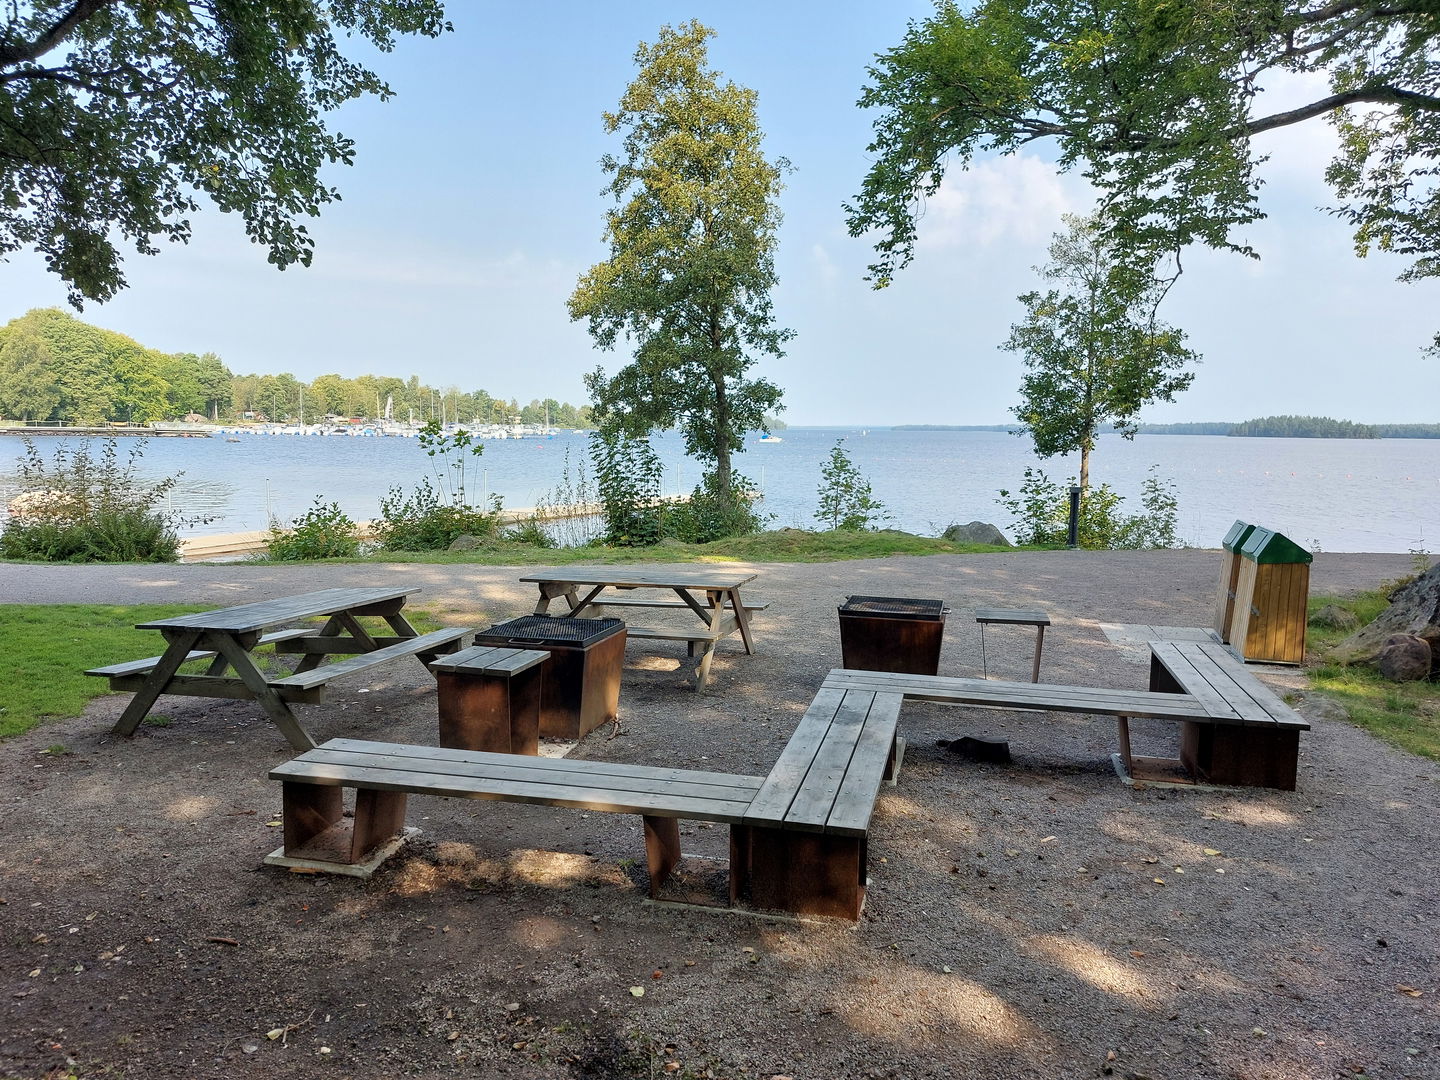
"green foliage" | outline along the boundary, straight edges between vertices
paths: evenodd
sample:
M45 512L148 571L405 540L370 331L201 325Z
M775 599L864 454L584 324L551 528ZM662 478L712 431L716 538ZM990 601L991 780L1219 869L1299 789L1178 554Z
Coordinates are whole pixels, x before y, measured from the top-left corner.
M605 532L603 542L618 546L649 546L658 542L664 534L665 508L661 498L661 482L663 471L658 455L647 439L628 437L615 428L606 426L590 435L589 446L597 493L603 516Z
M739 473L732 473L730 485L723 485L714 472L706 472L700 484L694 489L688 501L669 504L666 508L665 533L688 544L706 544L728 538L746 536L759 532L764 526L764 520L754 509L754 498L748 493L754 488L750 480Z
M1142 486L1142 512L1130 516L1119 511L1123 499L1106 484L1092 487L1082 495L1078 525L1078 545L1085 549L1140 549L1177 547L1177 505L1173 483L1159 479L1153 466ZM998 503L1010 513L1017 545L1065 546L1068 536L1070 483L1063 485L1051 481L1042 470L1026 468L1022 484L1017 495L1001 488Z
M102 440L97 456L88 439L73 447L62 441L48 462L28 437L18 467L21 494L12 502L12 512L0 533L0 551L6 558L66 562L170 562L179 559L178 527L198 523L203 519L183 518L162 507L180 474L153 481L139 475L139 463L145 447L144 439L136 442L122 461L115 438Z
M277 561L304 561L331 558L348 558L359 554L359 544L356 523L343 512L337 503L324 504L318 495L311 508L295 519L287 530L278 522L272 520L268 558Z
M428 478L423 478L408 496L399 487L392 487L380 503L380 516L374 523L375 537L386 550L426 551L447 549L461 534L483 538L495 535L500 511L499 498L495 497L490 511L443 501Z
M355 37L386 53L399 35L437 36L448 29L439 0L359 0L343 3L289 0L195 6L183 3L73 3L68 0L33 0L6 5L0 47L0 257L28 247L43 254L52 271L70 286L71 303L108 300L126 284L116 243L130 241L142 255L158 253L157 238L188 242L192 217L205 197L221 210L241 214L248 235L278 268L310 263L313 241L303 221L340 196L320 176L328 166L353 162L353 142L326 127L324 114L359 96L389 97L392 91L377 75L341 52L341 43Z
M817 517L832 529L858 530L878 527L879 523L889 518L882 503L872 498L872 486L853 463L842 439L837 440L828 460L821 468L822 483L818 491L819 499Z
M547 549L558 547L560 542L550 533L544 520L538 514L514 523L501 533L501 538L506 542L534 548Z
M605 519L594 510L601 500L587 473L583 457L575 462L572 469L570 450L565 447L560 475L557 485L539 498L532 520L516 526L510 537L528 536L533 539L524 542L536 543L535 536L544 536L547 542L536 546L582 547L598 541L605 530ZM591 435L592 450L595 437Z
M1021 403L1012 410L1025 426L1016 434L1029 434L1040 458L1079 451L1081 488L1089 489L1090 459L1100 426L1109 424L1125 438L1134 438L1140 409L1153 401L1170 401L1193 382L1193 374L1181 370L1197 356L1183 345L1184 334L1157 321L1156 310L1168 286L1122 262L1115 247L1098 231L1095 221L1067 214L1065 234L1055 236L1049 249L1051 262L1039 273L1060 287L1019 297L1028 313L1001 348L1022 354L1026 370L1021 389Z
M1440 99L1436 93L1434 4L1369 5L1283 0L1265 4L1165 3L1101 0L1081 6L1038 0L982 0L974 4L939 3L934 15L910 26L902 43L877 57L859 104L878 111L870 150L873 162L847 218L852 236L878 231L873 279L882 284L912 259L923 198L936 193L948 166L966 168L977 155L1014 152L1038 140L1053 139L1060 169L1077 168L1101 192L1107 231L1144 265L1193 243L1254 255L1234 234L1262 216L1253 135L1326 116L1338 127L1341 147L1326 176L1344 203L1336 212L1354 225L1357 253L1375 249L1417 256L1408 277L1440 275L1440 187L1433 183L1434 162L1440 155ZM1298 104L1282 92L1283 107L1267 113L1275 85L1316 95Z
M484 453L484 445L474 439L471 433L463 429L446 433L438 420L432 419L424 425L417 438L418 442L432 462L432 467L439 491L450 505L460 507L468 505L466 494L470 459L477 458Z
M83 675L84 670L154 653L156 642L155 632L135 629L136 624L198 611L204 607L172 605L117 606L103 605L34 605L0 604L0 738L22 733L49 717L78 716L90 700L108 692L106 680Z
M1234 425L1227 434L1234 436L1261 437L1317 438L1370 439L1378 437L1374 426L1313 416L1283 415L1262 417Z
M777 202L787 161L768 162L763 154L754 92L726 81L707 66L707 40L714 32L693 20L675 29L663 26L656 44L641 44L634 56L640 71L623 95L618 111L603 116L607 133L624 132L624 159L608 156L602 162L615 205L606 215L605 235L611 255L582 275L567 305L572 320L585 320L596 345L611 350L622 337L634 347L634 359L611 378L598 369L586 378L598 419L635 439L658 429L679 427L689 453L715 472L722 490L733 491L731 455L744 450L744 436L780 408L781 390L767 380L746 377L759 355L779 356L792 331L776 327L770 295L777 282L773 259L780 217Z

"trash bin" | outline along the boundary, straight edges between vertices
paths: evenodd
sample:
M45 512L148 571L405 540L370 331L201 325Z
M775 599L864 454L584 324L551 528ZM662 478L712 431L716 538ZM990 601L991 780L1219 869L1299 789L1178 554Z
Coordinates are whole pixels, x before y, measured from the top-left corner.
M1279 533L1256 526L1241 548L1234 609L1229 638L1230 646L1243 660L1293 664L1303 663L1306 637L1309 570L1313 557L1311 553Z
M853 595L838 608L843 664L846 669L937 675L945 620L948 610L940 600Z
M1217 593L1213 626L1222 642L1229 642L1241 559L1240 549L1255 527L1237 519L1226 535L1222 543L1223 554Z
M481 645L443 656L430 665L437 679L439 745L444 748L532 755L537 755L543 673L541 667L551 659L549 651L532 649L523 650Z
M616 718L626 638L624 622L613 618L592 619L540 616L524 616L494 626L476 636L474 644L547 651L551 658L542 667L540 717L541 736L575 739Z

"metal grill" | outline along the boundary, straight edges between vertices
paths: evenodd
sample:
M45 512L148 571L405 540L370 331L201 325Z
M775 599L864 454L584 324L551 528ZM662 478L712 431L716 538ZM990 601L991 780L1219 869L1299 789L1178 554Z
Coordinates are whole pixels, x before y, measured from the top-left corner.
M851 595L839 609L841 615L862 615L868 617L940 620L947 613L942 600Z
M589 644L607 637L624 628L622 620L614 618L586 619L532 615L518 618L493 626L476 637L477 642L491 643L499 640L508 644L539 643Z

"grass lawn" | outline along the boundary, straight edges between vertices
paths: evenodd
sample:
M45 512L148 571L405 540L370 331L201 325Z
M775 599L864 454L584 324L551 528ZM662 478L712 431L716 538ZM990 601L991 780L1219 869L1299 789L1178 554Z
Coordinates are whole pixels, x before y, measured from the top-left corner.
M1440 760L1440 686L1432 682L1393 683L1368 666L1331 664L1321 661L1308 667L1312 687L1344 705L1354 723L1395 746L1424 757ZM1364 626L1387 608L1389 587L1347 596L1313 596L1308 603L1311 615L1329 604L1353 612ZM1320 656L1349 633L1311 623L1308 638L1312 650Z
M46 718L78 716L91 699L109 692L107 680L83 675L86 669L159 654L165 643L155 630L135 630L135 624L203 610L203 605L0 605L0 739L28 731ZM421 634L441 627L438 618L426 611L406 608L406 616ZM163 723L164 698L146 721ZM184 670L203 670L208 661L196 661ZM273 663L268 649L262 656L262 669Z

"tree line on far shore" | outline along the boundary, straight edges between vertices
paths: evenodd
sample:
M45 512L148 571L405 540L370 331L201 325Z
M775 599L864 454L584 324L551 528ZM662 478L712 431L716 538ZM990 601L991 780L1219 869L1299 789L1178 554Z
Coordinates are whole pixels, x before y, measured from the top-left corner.
M1166 424L1138 424L1136 430L1137 434L1162 435L1201 435L1257 437L1368 439L1387 438L1426 439L1440 438L1440 424L1402 424L1398 423L1364 424L1316 416L1285 415L1262 417L1239 423L1227 422L1186 422ZM972 430L1013 432L1019 430L1019 425L1012 423L992 425L896 425L892 430ZM1119 430L1113 425L1101 425L1097 433L1111 434Z
M307 383L288 373L234 375L215 353L166 353L143 346L129 337L82 321L59 309L36 309L0 327L0 418L18 421L91 425L113 422L141 424L200 416L212 421L243 419L313 423L332 415L376 420L387 414L400 421L448 420L469 423L547 423L559 427L590 427L590 408L546 398L525 405L493 397L485 391L425 385L418 377L321 375Z

